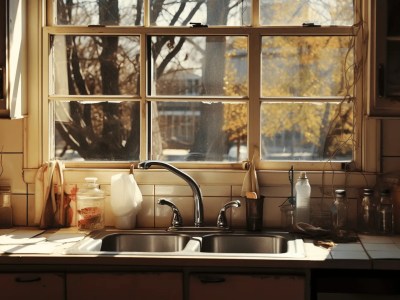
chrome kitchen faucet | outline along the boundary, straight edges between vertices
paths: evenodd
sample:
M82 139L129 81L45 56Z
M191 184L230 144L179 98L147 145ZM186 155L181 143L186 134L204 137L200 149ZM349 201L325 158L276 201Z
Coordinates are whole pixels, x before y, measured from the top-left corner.
M191 188L193 192L194 200L194 226L199 227L203 226L204 214L202 195L199 185L196 182L192 177L175 167L167 163L161 161L153 160L148 160L138 164L138 168L148 169L153 165L162 167L166 169L186 181Z

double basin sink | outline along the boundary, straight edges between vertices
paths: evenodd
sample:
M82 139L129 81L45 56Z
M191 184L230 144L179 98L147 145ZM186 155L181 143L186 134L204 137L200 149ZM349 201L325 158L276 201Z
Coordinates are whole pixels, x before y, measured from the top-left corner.
M171 255L224 256L262 256L266 258L293 258L304 257L304 247L303 240L291 234L284 232L263 232L255 233L243 231L236 231L232 232L218 231L213 232L205 231L180 231L176 232L151 230L103 230L101 231L93 232L84 239L72 247L67 250L67 254L80 254L113 255L119 254L130 255L161 255L166 256Z

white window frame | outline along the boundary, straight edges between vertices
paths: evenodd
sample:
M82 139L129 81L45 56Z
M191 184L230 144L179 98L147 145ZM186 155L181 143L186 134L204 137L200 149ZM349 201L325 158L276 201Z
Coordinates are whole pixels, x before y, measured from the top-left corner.
M25 126L28 132L25 141L25 149L24 166L26 170L35 169L49 159L50 150L49 145L50 135L48 93L48 40L49 34L60 33L99 34L116 33L140 35L142 39L148 34L172 34L171 29L142 27L132 28L97 28L79 27L75 28L57 27L46 27L52 16L46 15L51 0L39 0L37 1L28 1L27 11L29 16L28 24L29 36L28 64L29 72L28 76L29 116L25 121ZM249 35L249 43L253 45L249 49L249 65L254 67L253 71L249 73L249 129L248 142L250 159L255 154L257 169L283 171L287 170L293 165L296 170L334 171L343 170L344 165L334 162L261 161L257 155L260 144L260 76L253 74L260 74L260 63L259 50L261 46L261 35L281 34L292 35L298 35L303 32L303 28L293 27L248 28L244 27L224 28L196 28L196 35L219 34L233 35L238 34ZM380 139L380 122L366 117L366 95L368 91L369 59L363 43L366 36L366 30L362 29L357 36L355 56L357 61L363 61L360 65L364 70L355 90L357 107L355 118L356 124L357 147L354 151L354 164L345 166L347 170L352 170L366 172L377 172L380 167L379 159L380 151L379 147ZM179 167L195 169L242 169L242 163L214 163L202 162L200 163L173 163ZM127 169L131 163L117 162L108 163L96 162L88 162L78 163L66 162L66 167L87 169L98 168ZM353 32L353 27L315 27L307 29L309 34L315 35L338 34L348 35ZM145 95L146 88L146 76L141 76L141 122L142 130L147 132L146 111L146 99L152 99ZM368 27L369 16L367 0L355 0L358 4L356 19L364 22L364 28ZM146 160L147 147L146 134L142 134L140 160ZM188 34L193 33L193 29L179 27L173 29L175 34ZM146 62L145 53L141 53L141 66L145 70ZM258 24L258 13L256 8L254 23ZM254 0L254 5L258 8L258 0ZM145 51L143 46L141 52Z

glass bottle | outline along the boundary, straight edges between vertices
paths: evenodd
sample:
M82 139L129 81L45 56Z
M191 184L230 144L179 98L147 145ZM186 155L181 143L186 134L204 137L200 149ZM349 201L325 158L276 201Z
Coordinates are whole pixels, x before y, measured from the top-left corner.
M77 195L77 202L78 224L78 230L94 230L103 229L105 225L104 218L104 192L98 188L100 187L96 182L97 178L93 177L85 178L86 183L83 189L78 190Z
M360 214L359 222L360 232L367 233L372 233L375 231L376 227L376 204L374 198L374 193L373 189L372 189L367 188L363 190L363 195L361 203Z
M310 223L310 201L311 187L309 181L307 177L306 172L301 172L295 186L296 196L296 222L301 222Z
M394 227L393 206L393 202L391 196L390 190L383 190L380 194L380 200L378 206L377 212L378 216L378 232L382 234L387 234L387 235L395 233L394 232Z
M347 216L348 206L347 202L346 191L342 189L338 189L336 190L335 191L335 199L331 210L332 216L332 225L334 230L341 230L346 229L347 223Z

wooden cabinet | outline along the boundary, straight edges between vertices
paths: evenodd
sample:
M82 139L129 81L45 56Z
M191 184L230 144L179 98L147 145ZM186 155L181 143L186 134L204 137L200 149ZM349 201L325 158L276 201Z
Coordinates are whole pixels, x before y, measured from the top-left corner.
M22 117L27 114L26 96L24 92L26 81L26 38L25 34L26 30L26 0L1 0L0 3L0 117L13 119Z
M250 300L273 300L277 299L282 300L304 300L306 296L306 282L304 276L294 275L279 275L257 274L191 274L189 280L189 300L219 299L240 300L252 299Z
M375 117L385 117L400 118L400 2L397 0L372 0L370 3L371 23L370 21L371 76L370 91L368 110L369 115Z
M117 273L68 273L66 277L67 296L67 300L117 300L132 299L155 300L183 300L183 278L182 273L174 272L154 272L132 273L125 272Z
M1 299L25 300L28 299L42 299L61 300L65 299L64 278L64 274L50 273L0 273L0 295Z

